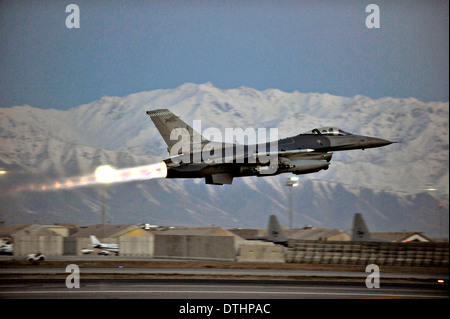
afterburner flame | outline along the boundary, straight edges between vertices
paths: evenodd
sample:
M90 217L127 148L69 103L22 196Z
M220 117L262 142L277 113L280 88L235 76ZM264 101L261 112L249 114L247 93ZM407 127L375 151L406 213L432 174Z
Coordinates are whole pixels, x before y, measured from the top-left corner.
M167 175L167 167L164 161L160 163L121 169L115 169L108 165L104 165L97 168L94 174L76 177L70 177L63 181L56 181L52 183L38 184L33 184L23 188L20 190L37 191L45 191L54 190L69 189L77 187L88 186L99 184L108 184L147 180L157 178L165 178Z
M114 182L114 181L116 170L112 167L108 165L104 165L99 167L98 167L95 172L95 180L101 183L110 183Z

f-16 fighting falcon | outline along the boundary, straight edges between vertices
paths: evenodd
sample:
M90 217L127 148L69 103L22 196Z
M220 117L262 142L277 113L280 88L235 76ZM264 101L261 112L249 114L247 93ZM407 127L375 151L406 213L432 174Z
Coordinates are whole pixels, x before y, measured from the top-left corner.
M384 146L394 143L390 141L373 137L354 135L334 127L322 127L291 137L253 145L242 145L238 143L230 143L211 141L207 139L167 109L158 109L147 112L161 135L168 146L169 158L164 161L168 168L167 178L205 178L205 183L218 185L231 184L234 177L249 176L270 176L290 172L297 175L317 172L328 169L333 152L338 151L372 148Z

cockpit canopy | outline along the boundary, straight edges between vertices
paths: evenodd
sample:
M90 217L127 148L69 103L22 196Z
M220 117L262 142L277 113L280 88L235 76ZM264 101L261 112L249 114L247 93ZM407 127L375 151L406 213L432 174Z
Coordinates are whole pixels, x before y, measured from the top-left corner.
M310 131L303 133L303 135L308 135L312 134L321 135L329 135L340 136L353 135L338 128L334 127L323 127L321 128L316 128Z

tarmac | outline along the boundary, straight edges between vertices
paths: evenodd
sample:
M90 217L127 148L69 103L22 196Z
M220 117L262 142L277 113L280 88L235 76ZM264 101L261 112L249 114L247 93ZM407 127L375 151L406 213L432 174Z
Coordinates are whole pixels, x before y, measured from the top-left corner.
M297 299L404 298L449 299L448 285L449 269L425 267L380 267L379 279L380 287L376 289L369 289L366 282L369 274L363 265L331 265L276 263L236 262L209 260L164 260L146 257L98 256L64 256L52 257L40 263L29 263L21 256L0 256L0 299L174 299L178 302L174 305L168 305L169 309L175 310L181 307L180 300L205 299L252 299L256 300L269 299ZM72 273L65 268L74 264L78 266L80 287L71 289L67 285L67 280ZM217 304L215 309L219 312L226 305L225 301ZM272 303L272 309L277 305Z
M408 299L412 298L439 299L449 299L448 286L441 286L434 284L397 284L381 283L380 287L370 289L362 282L335 281L265 280L243 280L235 279L231 280L201 279L136 279L85 279L81 276L79 287L69 289L64 279L41 280L37 279L0 280L0 299L112 299L174 299L178 300L182 299L191 302L195 299L230 299L234 302L238 299L250 299L265 303L269 300L276 299L357 299L365 298L376 299L384 298L388 299L397 298Z
M100 256L87 255L89 256L62 256L52 257L42 262L35 264L25 261L25 257L13 256L1 256L0 261L0 278L24 278L32 276L34 278L55 278L67 276L66 266L73 263L79 267L81 275L86 278L148 278L156 279L160 278L233 279L295 280L319 280L323 279L330 280L364 281L371 271L366 272L366 267L361 265L309 264L283 263L237 262L206 260L189 260L159 259L144 257ZM386 282L435 282L440 279L448 283L449 275L449 268L384 266L379 268L379 274L381 279Z

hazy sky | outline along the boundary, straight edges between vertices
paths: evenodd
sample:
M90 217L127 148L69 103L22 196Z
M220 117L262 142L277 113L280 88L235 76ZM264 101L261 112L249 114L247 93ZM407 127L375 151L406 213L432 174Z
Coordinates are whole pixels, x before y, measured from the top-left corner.
M374 98L386 96L399 97L415 97L424 101L449 101L449 1L170 1L91 1L69 0L65 1L0 1L0 107L28 104L35 107L65 109L93 101L105 95L124 96L132 93L164 88L174 88L186 82L201 83L210 82L223 89L247 86L260 90L275 88L285 91L315 92L346 96L361 94ZM66 24L66 5L76 3L80 10L80 29L67 29ZM366 5L376 3L380 10L380 29L366 28Z

